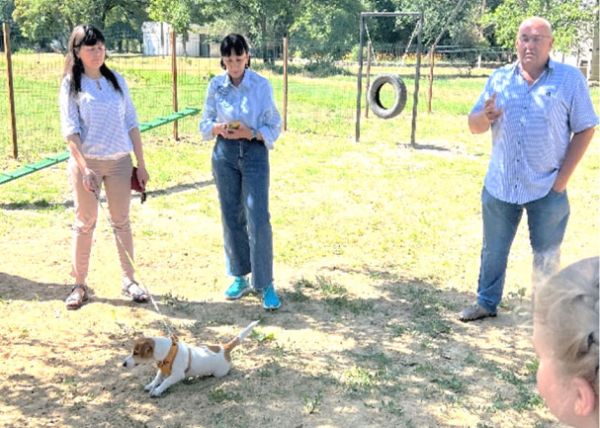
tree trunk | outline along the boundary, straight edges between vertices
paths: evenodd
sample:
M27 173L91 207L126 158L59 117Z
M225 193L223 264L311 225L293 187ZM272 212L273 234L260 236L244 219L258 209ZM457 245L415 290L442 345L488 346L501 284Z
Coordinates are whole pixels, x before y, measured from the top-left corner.
M590 71L589 80L596 82L600 81L600 67L599 60L600 62L599 49L600 49L599 42L599 29L600 21L599 14L600 16L600 11L597 11L595 20L593 36L593 43L591 61L591 67Z
M267 31L266 16L263 15L260 19L261 20L260 24L261 32L262 55L263 61L265 64L270 62L268 57L267 42Z

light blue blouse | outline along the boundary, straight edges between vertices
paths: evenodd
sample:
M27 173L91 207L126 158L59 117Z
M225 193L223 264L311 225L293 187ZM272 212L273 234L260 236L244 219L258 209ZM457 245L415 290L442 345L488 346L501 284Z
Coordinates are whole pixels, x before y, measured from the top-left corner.
M198 127L204 140L209 140L215 137L211 134L214 123L227 123L235 120L239 120L248 127L260 133L263 137L265 146L269 149L273 149L274 143L280 135L281 119L274 102L272 88L268 80L250 69L246 69L241 82L237 87L233 85L227 73L216 76L209 83L203 114Z
M100 159L112 159L121 157L133 151L133 145L128 133L132 129L138 127L138 121L136 111L133 105L125 79L119 74L113 71L123 92L122 94L114 89L113 85L106 78L92 79L82 74L81 83L81 92L72 97L69 92L71 80L70 76L65 76L60 89L59 100L61 119L61 129L64 139L73 134L79 134L82 144L82 153L85 157Z

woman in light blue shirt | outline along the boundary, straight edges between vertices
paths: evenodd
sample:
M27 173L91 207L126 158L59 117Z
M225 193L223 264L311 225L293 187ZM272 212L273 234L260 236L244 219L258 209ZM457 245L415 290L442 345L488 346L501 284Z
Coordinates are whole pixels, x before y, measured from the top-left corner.
M241 298L253 289L261 296L263 307L268 310L277 310L281 304L273 284L273 262L272 233L269 210L269 159L268 150L272 149L280 131L280 116L274 103L272 87L267 80L250 69L249 47L243 36L231 33L223 39L220 47L222 67L226 72L215 77L209 83L203 115L200 124L200 131L205 141L217 137L212 156L212 168L219 196L224 234L224 241L227 270L233 281L225 292L225 297L231 301ZM246 278L251 273L251 286Z
M75 217L72 253L72 274L75 279L75 284L66 300L67 309L78 309L88 298L87 278L93 235L97 218L99 194L104 184L111 222L115 233L122 272L122 292L137 302L142 303L148 301L148 296L134 279L133 254L133 242L129 219L132 167L131 151L134 152L137 162L137 178L143 188L149 179L145 166L141 139L136 112L130 97L126 82L121 75L109 69L105 64L105 39L101 32L93 26L81 25L74 28L69 40L64 74L59 97L62 133L71 153L68 170L74 196Z

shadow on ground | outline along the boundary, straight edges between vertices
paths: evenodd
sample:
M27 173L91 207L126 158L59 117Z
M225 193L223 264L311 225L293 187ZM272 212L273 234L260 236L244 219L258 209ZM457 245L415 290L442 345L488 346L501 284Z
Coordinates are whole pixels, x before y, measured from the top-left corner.
M221 343L228 340L252 319L262 320L250 339L234 351L234 370L223 379L208 378L189 380L174 386L162 399L150 399L141 387L152 378L154 368L136 368L132 373L123 371L119 363L130 352L133 330L125 328L84 333L84 337L57 335L56 340L40 340L11 333L9 351L13 355L35 351L45 367L29 373L25 362L20 370L10 371L0 393L2 406L17 410L19 417L13 424L77 426L292 426L453 426L453 411L466 413L481 426L495 426L493 415L509 408L526 413L542 406L534 388L534 359L530 348L515 340L515 331L527 337L530 333L530 318L517 301L510 300L497 319L467 324L456 321L455 313L473 297L463 293L439 289L439 284L393 274L396 269L352 268L341 266L323 266L314 278L301 278L282 293L283 308L275 313L263 312L255 295L233 303L221 301L189 301L180 296L156 295L161 312L177 327L177 334L188 343ZM38 282L0 272L0 307L22 302L62 301L67 290L64 285ZM380 293L376 298L353 296L338 278L368 279ZM99 305L135 306L126 300L96 297L79 311L85 319L93 318ZM329 346L317 346L310 341L310 335L330 338ZM150 305L135 305L136 314L154 310ZM232 333L223 336L211 328L229 326ZM162 320L153 319L148 327L162 331ZM472 341L472 336L490 336L490 342ZM439 417L440 406L449 408L447 417ZM309 332L308 340L298 332ZM471 401L464 397L481 397Z
M68 200L61 203L53 202L49 202L43 198L32 201L28 198L27 202L18 202L4 203L0 204L0 209L12 211L26 210L31 211L42 211L60 208L69 208L73 207L73 200ZM201 181L189 183L184 183L161 189L150 190L146 192L148 197L153 197L170 195L194 189L201 189L208 186L214 185L214 180L205 180ZM132 201L139 199L140 195L135 192L132 196ZM106 197L101 197L100 199L102 203L106 203Z

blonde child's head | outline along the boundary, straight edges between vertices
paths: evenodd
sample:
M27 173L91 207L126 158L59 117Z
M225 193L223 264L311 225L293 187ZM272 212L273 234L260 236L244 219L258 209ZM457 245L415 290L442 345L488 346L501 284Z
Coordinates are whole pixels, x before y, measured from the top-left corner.
M599 322L599 258L595 257L580 261L564 269L552 277L536 291L534 310L534 346L539 358L539 366L537 376L538 389L549 409L560 421L575 427L598 426L598 408Z

